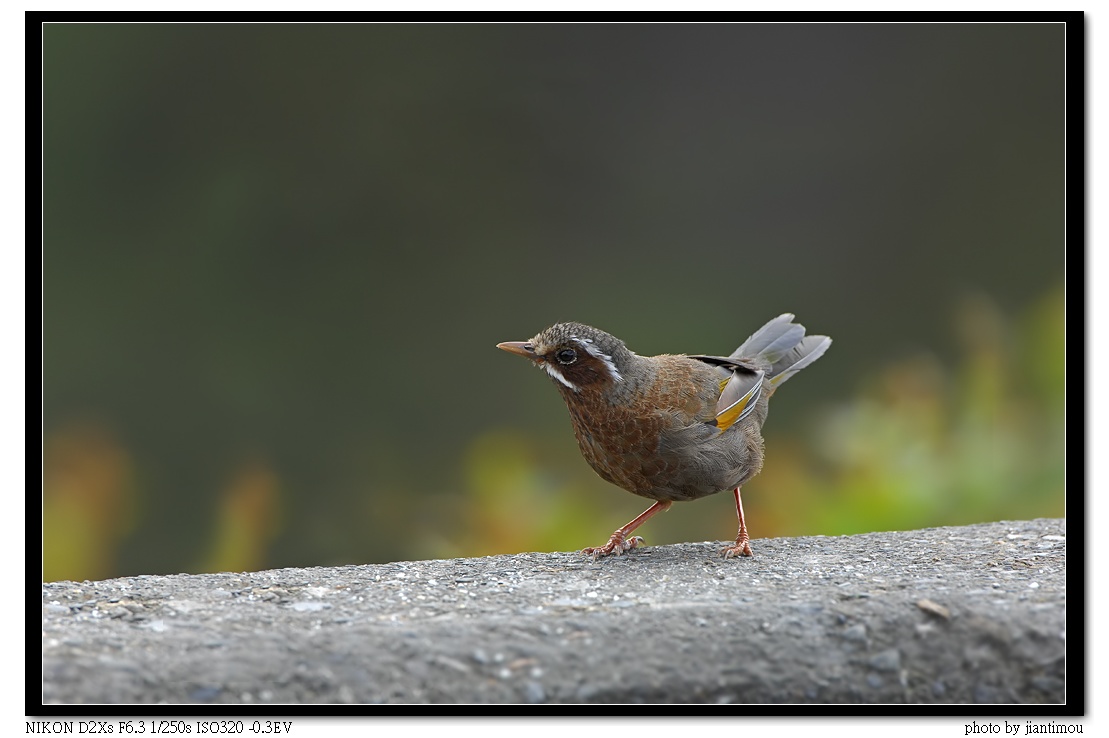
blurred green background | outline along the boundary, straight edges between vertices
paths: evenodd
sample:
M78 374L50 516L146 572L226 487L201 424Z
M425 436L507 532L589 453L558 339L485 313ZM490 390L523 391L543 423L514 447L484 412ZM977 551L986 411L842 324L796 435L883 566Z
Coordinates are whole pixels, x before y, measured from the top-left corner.
M1063 25L49 25L44 26L44 394L43 579L340 564L598 546L649 503L602 482L579 456L563 403L548 378L493 345L527 338L559 319L591 323L620 337L637 353L728 353L766 320L784 311L836 341L827 355L776 394L766 428L768 461L743 494L752 536L834 534L1065 514L1064 33ZM734 507L726 494L675 507L641 529L649 544L734 538Z

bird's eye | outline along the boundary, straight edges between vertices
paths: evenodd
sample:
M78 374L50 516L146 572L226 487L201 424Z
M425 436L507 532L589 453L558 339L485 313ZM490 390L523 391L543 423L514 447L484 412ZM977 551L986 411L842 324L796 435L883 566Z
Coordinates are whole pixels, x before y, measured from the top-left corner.
M575 350L568 348L559 351L554 355L558 362L564 365L568 365L574 363L577 359L577 355Z

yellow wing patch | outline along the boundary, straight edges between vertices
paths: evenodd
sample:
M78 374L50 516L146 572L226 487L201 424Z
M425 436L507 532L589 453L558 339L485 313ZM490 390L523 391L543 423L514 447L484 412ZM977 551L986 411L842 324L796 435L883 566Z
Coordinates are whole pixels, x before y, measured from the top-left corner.
M753 410L762 390L764 372L758 371L756 377L748 377L748 381L754 379L748 391L724 408L717 412L714 424L723 432L740 420L745 417ZM737 375L733 374L730 378L721 382L721 394L722 400L730 384L742 381Z

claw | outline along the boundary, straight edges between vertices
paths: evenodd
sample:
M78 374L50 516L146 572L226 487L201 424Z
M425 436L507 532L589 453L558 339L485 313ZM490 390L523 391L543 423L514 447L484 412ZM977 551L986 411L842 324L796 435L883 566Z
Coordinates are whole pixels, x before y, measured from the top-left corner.
M612 554L621 555L631 550L644 543L644 539L639 536L633 536L625 540L619 530L613 534L605 545L600 547L589 547L582 549L581 554L590 555L596 560L601 557Z
M735 556L754 556L747 540L741 540L743 541L738 541L733 545L722 549L721 552L726 560Z
M745 556L752 556L753 554L749 544L749 536L746 526L742 506L740 491L740 487L737 486L734 491L734 496L738 521L738 532L735 544L722 550L725 559L740 555Z
M634 548L643 543L643 538L639 536L625 537L648 519L657 513L669 509L673 501L658 501L626 525L614 532L607 543L600 547L590 547L582 549L581 553L593 556L594 560L600 557L614 553L620 555Z

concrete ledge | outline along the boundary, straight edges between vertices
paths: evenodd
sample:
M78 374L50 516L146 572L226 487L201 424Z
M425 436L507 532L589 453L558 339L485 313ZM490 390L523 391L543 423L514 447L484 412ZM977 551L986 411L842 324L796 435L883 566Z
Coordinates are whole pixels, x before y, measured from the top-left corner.
M58 703L573 702L907 702L982 703L1065 702L1066 521L1042 519L867 535L754 540L754 558L723 560L716 542L649 547L595 562L577 553L541 553L330 568L288 569L250 573L132 577L96 582L42 584L43 703Z

